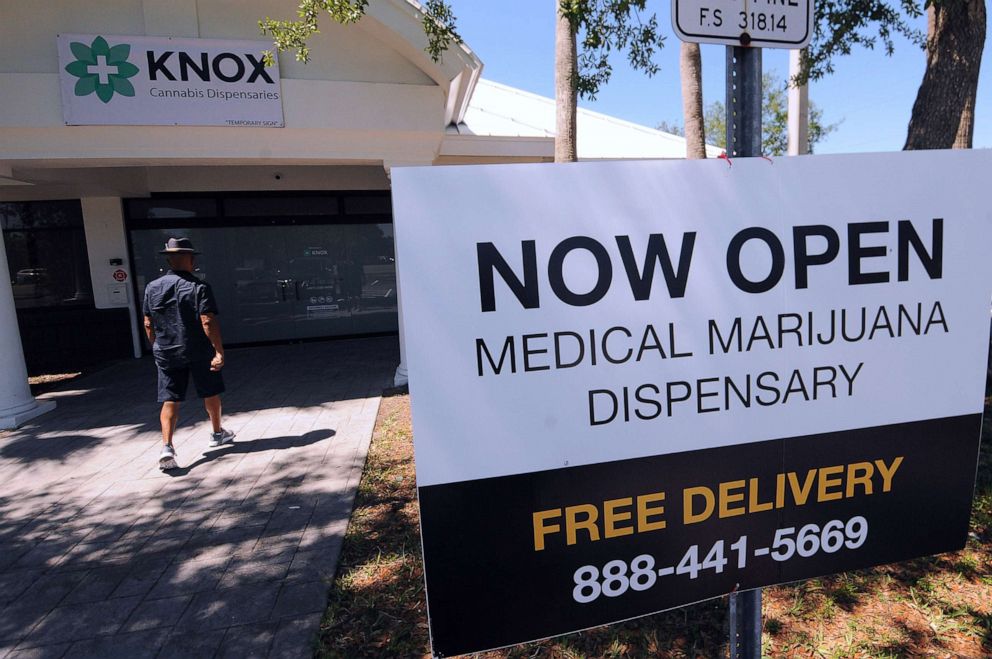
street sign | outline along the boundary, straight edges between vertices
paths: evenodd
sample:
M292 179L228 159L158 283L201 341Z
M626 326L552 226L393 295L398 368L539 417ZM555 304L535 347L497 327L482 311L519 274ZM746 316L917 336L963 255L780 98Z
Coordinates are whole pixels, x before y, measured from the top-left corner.
M558 635L745 590L958 549L967 538L984 400L992 272L992 193L985 183L992 153L964 150L762 159L614 162L393 169L396 248L410 386L430 630L434 656L452 656Z
M672 0L672 23L677 36L684 41L691 42L767 48L801 49L808 45L812 35L813 13L813 0Z

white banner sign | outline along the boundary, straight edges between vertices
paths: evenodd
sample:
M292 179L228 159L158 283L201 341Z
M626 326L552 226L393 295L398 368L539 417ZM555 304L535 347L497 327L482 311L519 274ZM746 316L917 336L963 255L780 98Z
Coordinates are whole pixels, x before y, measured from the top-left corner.
M433 484L689 450L767 439L981 411L985 364L974 357L988 338L992 195L985 179L992 168L992 151L733 160L727 161L586 163L562 167L538 165L398 169L392 184L406 347L414 403L418 482ZM810 385L816 368L833 366L836 396L808 388L806 396L785 395L795 371ZM942 231L943 270L932 277L925 268L936 230ZM728 387L745 388L750 377L748 406ZM757 380L767 370L777 378Z
M587 628L746 589L961 548L967 535L984 399L992 294L990 152L948 151L796 158L515 165L393 169L393 207L432 640L435 656L451 656Z
M266 68L262 61L262 51L272 46L267 42L131 36L62 34L58 36L59 68L64 120L67 125L187 125L280 127L284 124L278 63Z

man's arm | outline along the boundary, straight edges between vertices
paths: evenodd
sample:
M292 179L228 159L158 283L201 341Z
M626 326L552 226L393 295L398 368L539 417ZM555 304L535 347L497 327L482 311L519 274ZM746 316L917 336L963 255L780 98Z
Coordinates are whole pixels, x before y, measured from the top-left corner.
M214 313L200 314L201 324L204 332L208 338L215 351L215 355L211 361L211 371L219 371L224 365L224 349L222 343L220 331L219 321Z
M150 345L154 345L155 340L155 336L151 317L148 315L144 315L144 328L147 339Z

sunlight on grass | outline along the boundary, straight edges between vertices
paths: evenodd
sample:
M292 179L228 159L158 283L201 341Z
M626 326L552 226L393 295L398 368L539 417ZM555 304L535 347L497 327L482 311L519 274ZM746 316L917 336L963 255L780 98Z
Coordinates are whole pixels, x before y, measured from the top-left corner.
M866 658L879 659L913 656L966 657L992 656L992 449L986 441L982 451L968 546L962 551L764 589L763 655L770 657ZM321 627L321 640L315 656L332 658L429 657L427 624L408 396L384 397L354 511L347 533L338 574ZM668 659L726 656L726 601L721 598L691 606L549 640L476 655L477 659L581 659L658 657ZM992 437L988 418L984 436Z

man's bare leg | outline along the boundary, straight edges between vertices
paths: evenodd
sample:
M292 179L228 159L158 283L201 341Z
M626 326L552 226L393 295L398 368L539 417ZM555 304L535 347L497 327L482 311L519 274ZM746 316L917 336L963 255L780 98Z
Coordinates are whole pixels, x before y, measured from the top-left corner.
M234 440L235 433L224 429L222 426L222 405L220 395L215 395L204 399L204 406L210 418L212 429L211 438L209 443L209 447L214 448L229 444Z
M169 401L171 402L164 402L162 408L160 418L163 441L163 445L172 445L173 438L179 415L179 402Z
M179 415L179 402L170 401L163 403L160 418L163 442L163 447L159 457L159 468L164 471L178 468L175 458L175 452L172 444L173 438Z
M222 415L222 405L220 395L216 395L204 399L204 405L210 419L214 433L219 433L222 429L221 421Z

